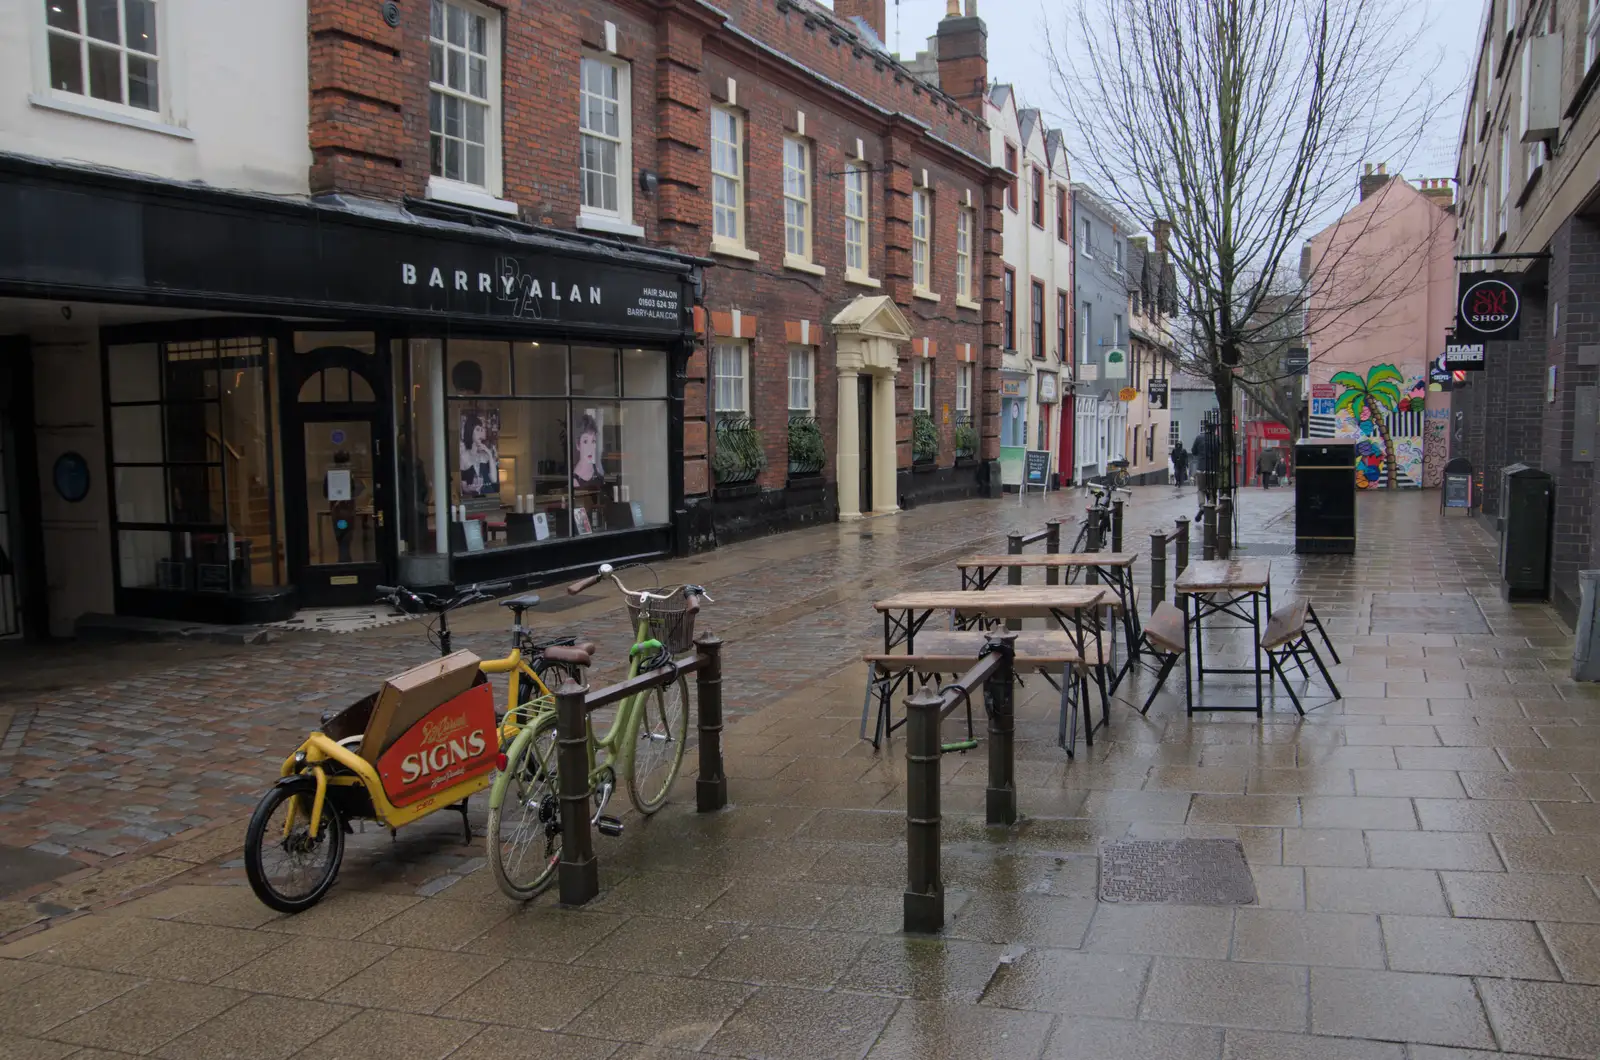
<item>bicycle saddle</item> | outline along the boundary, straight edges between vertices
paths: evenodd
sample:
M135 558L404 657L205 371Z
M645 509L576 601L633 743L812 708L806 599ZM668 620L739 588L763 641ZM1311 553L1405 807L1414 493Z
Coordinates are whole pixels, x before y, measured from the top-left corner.
M524 595L500 600L501 606L520 611L536 607L540 602L540 596L536 593L529 593Z
M593 652L596 646L590 641L569 646L549 646L542 650L543 657L548 661L583 667L591 665Z

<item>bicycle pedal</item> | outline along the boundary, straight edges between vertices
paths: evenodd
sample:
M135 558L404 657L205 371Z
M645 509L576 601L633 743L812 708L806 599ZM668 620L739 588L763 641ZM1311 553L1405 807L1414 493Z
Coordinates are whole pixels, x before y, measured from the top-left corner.
M624 830L624 824L619 818L602 815L596 819L595 825L597 830L601 835L609 837L618 837L622 835Z

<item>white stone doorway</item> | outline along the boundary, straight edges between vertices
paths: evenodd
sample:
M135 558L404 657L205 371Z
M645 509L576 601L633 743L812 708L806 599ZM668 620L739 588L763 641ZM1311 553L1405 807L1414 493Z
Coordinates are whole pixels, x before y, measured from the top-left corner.
M838 501L841 520L859 519L866 514L883 514L897 511L897 459L895 387L900 347L911 340L910 324L889 296L858 297L830 321L837 344L838 409L837 418L837 469Z

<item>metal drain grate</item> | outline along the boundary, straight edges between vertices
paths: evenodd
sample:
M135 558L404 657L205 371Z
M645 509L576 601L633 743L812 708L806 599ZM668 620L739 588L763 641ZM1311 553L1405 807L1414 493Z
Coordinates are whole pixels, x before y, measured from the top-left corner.
M1239 905L1255 903L1257 897L1254 882L1239 841L1229 839L1182 839L1174 840L1125 840L1103 844L1101 852L1100 900L1114 902L1198 905Z

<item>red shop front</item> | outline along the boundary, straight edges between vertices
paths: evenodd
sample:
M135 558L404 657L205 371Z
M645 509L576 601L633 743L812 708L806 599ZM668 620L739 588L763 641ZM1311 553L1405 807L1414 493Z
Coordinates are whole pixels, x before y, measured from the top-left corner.
M1250 421L1245 424L1245 448L1242 479L1255 482L1258 455L1266 448L1277 448L1280 459L1281 476L1286 478L1290 474L1293 454L1292 433L1286 425L1272 421Z

